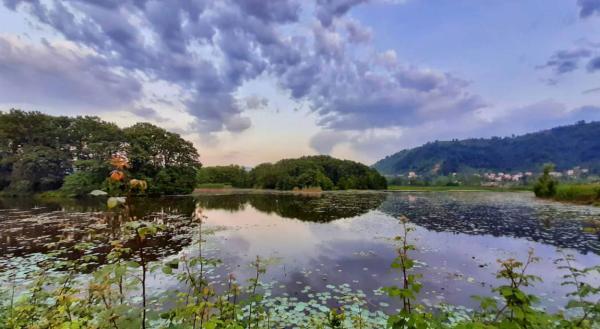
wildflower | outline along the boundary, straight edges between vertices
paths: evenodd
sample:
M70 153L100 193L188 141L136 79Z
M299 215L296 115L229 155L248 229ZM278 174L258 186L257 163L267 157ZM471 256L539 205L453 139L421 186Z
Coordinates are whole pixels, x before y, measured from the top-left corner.
M110 161L111 165L116 168L121 170L129 166L128 160L125 156L121 155L113 155Z
M113 170L110 175L110 178L114 181L121 181L123 180L125 176L123 172L118 170Z

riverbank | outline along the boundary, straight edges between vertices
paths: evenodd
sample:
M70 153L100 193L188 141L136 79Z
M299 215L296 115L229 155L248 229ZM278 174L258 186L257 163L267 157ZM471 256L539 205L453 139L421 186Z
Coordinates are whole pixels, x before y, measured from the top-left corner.
M600 184L559 184L556 188L556 192L550 199L561 202L565 202L579 204L591 205L600 206Z
M232 194L255 193L296 193L301 194L308 193L313 194L326 193L353 192L351 193L362 192L364 193L373 192L398 191L403 192L531 192L531 187L512 187L508 188L473 186L398 186L394 185L390 186L385 190L329 190L325 191L317 189L285 190L266 189L246 188L238 188L223 184L201 184L194 190L193 194Z

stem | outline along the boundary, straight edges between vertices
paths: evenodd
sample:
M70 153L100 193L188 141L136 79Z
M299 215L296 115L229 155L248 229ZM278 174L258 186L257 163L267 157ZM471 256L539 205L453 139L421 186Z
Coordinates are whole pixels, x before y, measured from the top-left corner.
M144 253L144 241L137 231L137 237L139 244L139 252L140 262L142 269L142 276L141 280L142 288L142 329L146 329L146 265Z
M568 254L565 258L569 271L573 277L573 279L576 285L578 299L582 305L585 305L585 301L579 292L580 288L580 283L578 279L577 280L578 275L575 271L574 267L572 267ZM579 327L585 320L589 314L588 310L584 307L582 307L583 309L584 314L583 315L579 320L576 325L576 327Z
M13 272L12 276L11 291L10 309L9 314L9 315L12 320L13 314L14 300L16 285L16 273Z

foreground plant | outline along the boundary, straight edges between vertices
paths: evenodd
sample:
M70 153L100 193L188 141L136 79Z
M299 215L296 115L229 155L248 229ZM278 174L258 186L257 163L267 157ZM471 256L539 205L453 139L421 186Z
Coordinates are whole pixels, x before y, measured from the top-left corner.
M402 309L400 313L391 316L388 320L388 327L393 328L424 328L428 321L432 320L431 315L423 311L423 306L416 304L416 298L423 285L418 281L422 276L414 272L415 262L410 256L410 252L416 250L415 245L411 244L408 239L409 233L413 231L414 227L410 225L407 217L403 216L399 219L402 229L402 234L394 239L400 245L397 249L397 256L392 263L391 267L400 271L402 283L402 287L394 286L383 288L391 298L399 298L402 302Z

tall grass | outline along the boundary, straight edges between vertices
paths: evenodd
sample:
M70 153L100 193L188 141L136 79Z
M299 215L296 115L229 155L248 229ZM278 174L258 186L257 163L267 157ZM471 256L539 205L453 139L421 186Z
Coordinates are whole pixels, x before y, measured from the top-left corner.
M553 198L558 201L564 201L582 203L589 204L600 203L600 184L589 184L567 185L561 184L557 186L556 193Z

